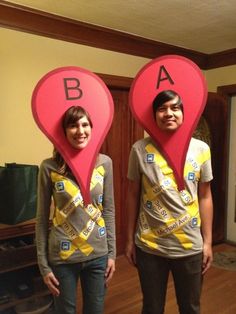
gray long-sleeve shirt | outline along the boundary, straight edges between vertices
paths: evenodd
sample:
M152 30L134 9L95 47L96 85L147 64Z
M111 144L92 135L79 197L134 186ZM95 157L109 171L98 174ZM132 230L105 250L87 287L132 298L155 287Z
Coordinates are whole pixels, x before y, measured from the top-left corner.
M36 239L38 262L41 274L44 276L51 271L50 265L55 265L63 263L73 263L87 261L108 254L108 257L115 259L116 252L115 239L115 214L113 190L113 178L112 161L107 155L99 154L91 179L90 190L92 203L87 206L83 206L83 202L79 187L72 173L66 175L62 175L58 173L56 161L51 158L43 161L40 167L38 182L38 199L36 229ZM49 223L50 209L53 198L53 214L52 225L49 229Z

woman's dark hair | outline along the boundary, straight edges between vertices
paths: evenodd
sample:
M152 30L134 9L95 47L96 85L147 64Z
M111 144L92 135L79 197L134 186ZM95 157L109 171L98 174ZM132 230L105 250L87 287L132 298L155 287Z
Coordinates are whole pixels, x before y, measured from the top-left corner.
M68 126L75 123L83 117L86 117L89 122L91 129L93 126L90 116L86 110L82 107L78 106L73 106L68 109L67 109L62 118L62 125L64 133L66 133L66 128L67 130ZM53 159L57 162L58 166L58 171L59 173L64 175L65 174L69 171L69 167L68 167L60 153L57 151L55 147L54 146L53 155Z
M180 105L182 111L183 111L183 107L181 98L180 98L179 94L172 90L165 90L157 94L157 95L154 99L152 105L153 113L155 120L156 118L156 112L160 106L162 106L164 103L173 99L177 96L178 96L178 100L177 105Z

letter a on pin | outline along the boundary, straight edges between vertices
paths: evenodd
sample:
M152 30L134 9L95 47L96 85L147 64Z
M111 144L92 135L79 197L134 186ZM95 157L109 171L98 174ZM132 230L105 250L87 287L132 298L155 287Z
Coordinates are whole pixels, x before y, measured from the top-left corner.
M155 59L148 63L138 72L132 84L129 97L129 105L134 116L147 132L155 141L161 152L174 172L179 191L184 190L184 179L183 175L186 156L192 134L196 127L205 106L207 97L207 89L204 77L197 65L190 60L184 57L176 55L167 55ZM157 94L165 90L174 90L181 98L183 103L184 121L180 128L176 131L170 134L165 133L157 127L153 114L152 107L152 103Z

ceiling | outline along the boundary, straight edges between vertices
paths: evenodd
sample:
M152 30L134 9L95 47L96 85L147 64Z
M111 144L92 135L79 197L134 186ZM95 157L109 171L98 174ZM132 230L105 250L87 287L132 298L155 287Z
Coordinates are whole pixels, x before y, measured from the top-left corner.
M39 10L76 20L116 30L145 38L200 52L209 54L228 50L236 48L236 0L128 0L25 0L4 1L22 5Z

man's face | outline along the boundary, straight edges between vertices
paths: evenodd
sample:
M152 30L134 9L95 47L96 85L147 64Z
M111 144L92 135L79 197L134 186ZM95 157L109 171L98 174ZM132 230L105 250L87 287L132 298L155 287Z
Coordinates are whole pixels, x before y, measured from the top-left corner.
M177 96L174 98L164 103L157 109L156 114L156 122L158 127L163 131L171 132L175 131L182 125L183 121L183 114L181 106L178 103L179 97Z

